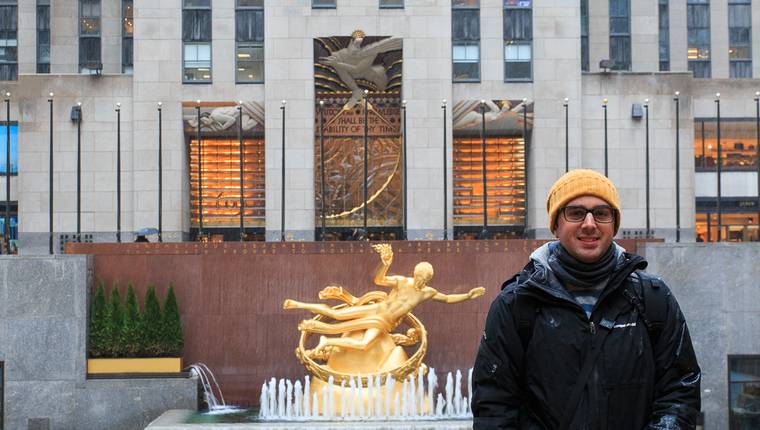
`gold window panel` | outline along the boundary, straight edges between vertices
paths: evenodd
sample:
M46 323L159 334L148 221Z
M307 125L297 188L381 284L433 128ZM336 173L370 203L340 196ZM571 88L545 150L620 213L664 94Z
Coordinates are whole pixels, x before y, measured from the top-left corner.
M488 216L488 224L496 226L523 226L525 222L525 164L524 142L522 138L502 137L487 137L486 142L486 179ZM460 226L483 225L483 159L482 140L478 137L455 137L453 150L454 154L453 179L453 212L454 224Z
M203 227L240 227L240 147L238 139L216 138L202 138L202 158L203 164L202 185ZM244 173L243 171L244 227L265 227L264 140L260 138L244 139ZM191 226L197 228L199 224L198 199L198 140L192 139L189 145L190 175L190 206Z

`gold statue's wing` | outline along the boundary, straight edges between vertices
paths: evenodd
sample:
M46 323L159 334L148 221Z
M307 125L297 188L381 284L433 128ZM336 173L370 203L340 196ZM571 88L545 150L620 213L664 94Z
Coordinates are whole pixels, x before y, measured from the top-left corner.
M390 37L367 45L362 47L361 52L362 57L369 57L373 58L377 55L381 53L402 49L403 43L401 38L395 37Z

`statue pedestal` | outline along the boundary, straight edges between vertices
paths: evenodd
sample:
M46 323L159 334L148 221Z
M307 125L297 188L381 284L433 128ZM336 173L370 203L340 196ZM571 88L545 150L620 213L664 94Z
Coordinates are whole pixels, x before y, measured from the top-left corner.
M311 384L310 397L312 403L316 397L319 413L324 417L387 417L391 419L395 417L417 417L430 414L432 403L428 397L427 392L418 392L416 377L414 382L415 388L411 389L409 382L395 381L392 385L386 384L379 386L352 388L347 383L343 386L332 384L314 377Z
M316 397L320 414L330 416L342 415L357 416L417 416L427 414L431 409L431 403L425 392L418 392L417 368L414 373L414 390L410 386L411 382L407 376L406 382L397 380L389 387L389 380L382 381L375 375L384 374L398 369L407 362L408 356L403 347L396 345L390 334L384 333L365 351L334 347L323 369L340 374L349 374L358 376L353 380L353 389L350 382L332 384L316 377L312 380L309 396L310 403ZM346 333L342 336L359 340L364 335L363 331ZM372 382L366 381L359 387L360 376L372 377Z

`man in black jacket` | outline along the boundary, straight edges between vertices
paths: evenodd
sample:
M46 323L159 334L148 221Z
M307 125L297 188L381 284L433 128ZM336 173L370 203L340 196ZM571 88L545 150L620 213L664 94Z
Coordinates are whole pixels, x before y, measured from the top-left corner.
M590 430L693 429L700 409L700 371L683 315L674 296L660 279L641 272L648 264L642 257L629 253L612 241L620 225L619 195L611 181L599 173L588 170L574 170L561 177L550 190L547 201L551 230L558 240L546 244L534 251L524 269L505 283L490 309L474 366L472 407L475 429L586 429Z

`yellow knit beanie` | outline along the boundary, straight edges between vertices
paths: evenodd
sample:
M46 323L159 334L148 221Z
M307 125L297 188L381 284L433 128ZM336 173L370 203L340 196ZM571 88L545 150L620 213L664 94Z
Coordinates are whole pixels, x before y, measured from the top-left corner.
M614 185L607 177L593 170L579 169L572 170L560 177L553 185L549 191L547 199L547 210L550 218L549 226L552 233L556 228L559 209L575 198L588 195L597 197L604 200L612 207L616 210L616 216L614 230L615 234L617 234L621 219L620 206L620 202L618 192Z

